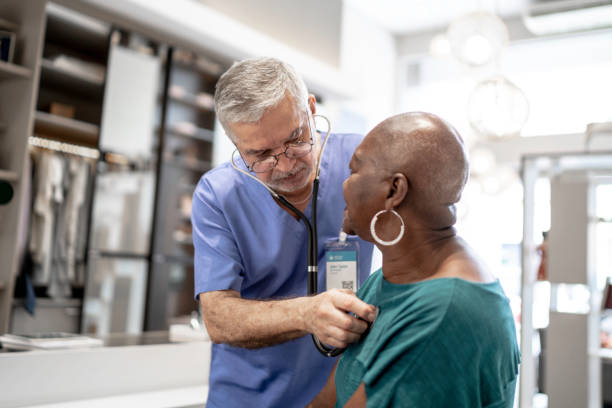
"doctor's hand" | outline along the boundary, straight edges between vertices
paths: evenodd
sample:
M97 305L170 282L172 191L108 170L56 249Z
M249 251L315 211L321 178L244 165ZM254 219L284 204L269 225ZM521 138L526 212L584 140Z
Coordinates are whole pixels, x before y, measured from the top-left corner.
M302 315L306 330L316 336L323 343L336 348L344 348L349 344L358 341L362 333L368 329L368 322L373 322L376 317L376 308L362 301L350 290L332 289L307 299L309 303ZM347 313L353 312L358 318Z

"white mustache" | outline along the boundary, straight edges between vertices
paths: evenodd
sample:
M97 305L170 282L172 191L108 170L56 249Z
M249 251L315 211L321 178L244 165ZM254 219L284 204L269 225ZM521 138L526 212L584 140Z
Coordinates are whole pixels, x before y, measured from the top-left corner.
M296 174L301 171L308 168L308 166L304 164L305 165L301 165L298 169L295 169L289 172L276 175L274 177L271 181L273 182L277 182L295 175Z

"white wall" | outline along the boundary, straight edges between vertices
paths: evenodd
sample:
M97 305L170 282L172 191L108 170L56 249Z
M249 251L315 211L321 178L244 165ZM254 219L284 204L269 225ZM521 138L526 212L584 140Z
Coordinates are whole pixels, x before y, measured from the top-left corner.
M191 0L172 0L171 7L167 0L82 0L78 2L71 0L56 0L57 2L89 15L125 26L155 40L172 45L183 47L199 52L214 54L228 61L236 60L258 55L274 56L291 62L299 72L301 72L311 88L323 96L348 97L350 92L337 67L310 55L302 49L295 48L284 42L280 34L273 37L207 6L202 3Z
M255 1L247 0L196 0L230 18L255 30L278 40L293 48L297 49L333 67L339 67L342 0L259 0Z
M326 108L335 130L341 132L355 132L364 134L370 130L378 123L397 111L396 94L396 75L397 57L395 39L389 32L374 23L373 19L365 15L345 1L343 12L342 25L341 58L341 72L351 87L351 91L355 96L349 100L328 101ZM375 248L372 260L372 271L376 270L382 266L382 257L380 252Z
M332 125L336 131L351 131L365 133L380 121L396 112L396 62L397 56L394 36L383 28L375 24L374 20L349 4L345 2L342 17L342 33L340 66L341 74L350 88L352 98L340 100L331 100L326 104L330 115L334 121Z

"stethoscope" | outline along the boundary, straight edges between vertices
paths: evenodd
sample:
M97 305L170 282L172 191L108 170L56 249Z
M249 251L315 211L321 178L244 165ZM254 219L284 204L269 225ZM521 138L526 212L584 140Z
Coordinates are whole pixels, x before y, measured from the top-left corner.
M235 150L232 155L231 164L233 168L256 181L264 187L277 200L292 211L303 222L307 229L308 233L308 279L307 288L309 296L318 294L318 252L317 229L317 198L319 185L320 167L322 155L330 134L331 128L329 119L321 115L314 115L311 117L319 117L324 119L327 123L328 127L317 161L315 178L313 182L311 204L312 202L312 224L304 214L293 205L283 196L274 191L267 185L255 176L241 169L235 164L234 160ZM312 333L313 341L317 349L324 355L328 357L334 357L339 355L346 349L342 348L331 348L325 345ZM314 138L309 115L308 122L309 131L312 139Z

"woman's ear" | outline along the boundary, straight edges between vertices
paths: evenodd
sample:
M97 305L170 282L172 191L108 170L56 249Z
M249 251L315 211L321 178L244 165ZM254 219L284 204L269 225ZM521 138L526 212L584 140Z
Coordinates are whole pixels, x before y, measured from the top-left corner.
M314 95L313 94L309 94L308 99L308 104L312 115L315 115L316 113L316 99Z
M404 174L400 173L395 173L392 177L388 196L385 202L385 209L390 210L400 205L405 199L409 189L409 182L407 178Z

